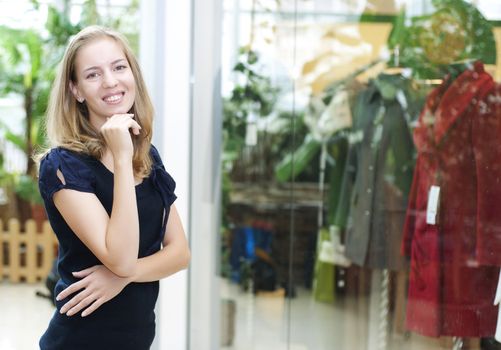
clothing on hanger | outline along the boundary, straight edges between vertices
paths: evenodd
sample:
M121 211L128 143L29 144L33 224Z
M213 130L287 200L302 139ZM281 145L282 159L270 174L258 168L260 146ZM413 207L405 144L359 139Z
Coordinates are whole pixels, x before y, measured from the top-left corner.
M501 257L501 235L499 231L501 224L501 187L498 182L501 177L501 148L498 143L501 130L501 88L484 69L481 62L475 62L473 70L467 69L454 80L434 89L428 97L413 134L414 143L418 152L404 229L403 252L411 260L406 325L408 329L426 336L485 337L493 336L495 330L497 311L493 303Z

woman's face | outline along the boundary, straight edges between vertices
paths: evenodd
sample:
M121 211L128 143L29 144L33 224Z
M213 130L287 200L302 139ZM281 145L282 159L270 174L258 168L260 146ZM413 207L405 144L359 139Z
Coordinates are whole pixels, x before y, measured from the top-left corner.
M89 113L90 122L96 126L102 125L108 118L115 114L128 113L134 103L135 97L135 80L128 61L120 45L113 38L104 37L95 40L87 44L80 48L76 56L75 63L75 71L77 82L70 84L71 90L77 100L85 100Z

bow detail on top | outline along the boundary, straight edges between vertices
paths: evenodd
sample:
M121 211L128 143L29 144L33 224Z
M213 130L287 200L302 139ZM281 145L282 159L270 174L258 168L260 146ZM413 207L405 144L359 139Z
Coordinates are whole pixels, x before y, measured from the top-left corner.
M168 217L169 211L171 205L177 197L174 193L175 186L176 186L175 182L171 176L167 172L162 164L154 164L152 169L151 178L155 187L157 188L161 195L165 211L163 220L162 229L162 236L165 231Z

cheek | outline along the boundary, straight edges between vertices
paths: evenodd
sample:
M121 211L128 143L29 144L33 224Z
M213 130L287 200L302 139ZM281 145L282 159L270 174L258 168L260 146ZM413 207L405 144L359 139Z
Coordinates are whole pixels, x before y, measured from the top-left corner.
M135 97L137 92L136 89L136 84L134 79L131 79L128 84L128 90L129 94L133 100Z
M79 91L81 96L82 96L86 99L90 99L97 94L98 88L98 87L90 83L81 84L79 86Z

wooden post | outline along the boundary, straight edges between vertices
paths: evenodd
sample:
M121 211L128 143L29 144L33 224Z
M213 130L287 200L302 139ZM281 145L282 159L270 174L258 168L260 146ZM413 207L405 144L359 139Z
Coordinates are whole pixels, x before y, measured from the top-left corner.
M40 242L43 250L42 257L42 278L45 278L49 273L51 269L53 263L54 255L54 247L55 243L54 234L48 221L44 221L42 232L40 239L42 240Z
M9 248L9 269L10 281L13 283L19 283L20 279L20 225L18 219L10 219L9 222L8 244Z
M0 221L0 281L7 277L11 283L18 283L23 279L28 283L35 283L40 280L44 280L51 270L55 256L55 249L58 243L54 234L48 221L45 221L42 226L42 232L37 231L38 226L34 220L30 219L25 222L25 232L20 231L20 222L15 218L10 219L7 231L3 230L1 218ZM26 248L23 253L25 258L25 265L21 266L21 247L23 244ZM4 252L4 242L7 246L8 258L6 267L4 263L5 256ZM38 258L41 249L41 262Z
M26 281L29 283L36 283L37 279L37 268L36 264L37 260L37 251L36 232L37 226L34 220L30 219L26 221L25 227L26 231L25 233L26 255L26 269L25 267L26 275Z
M0 281L3 280L4 272L4 254L3 256L4 250L4 240L6 232L5 234L4 230L4 224L2 219L0 219Z

